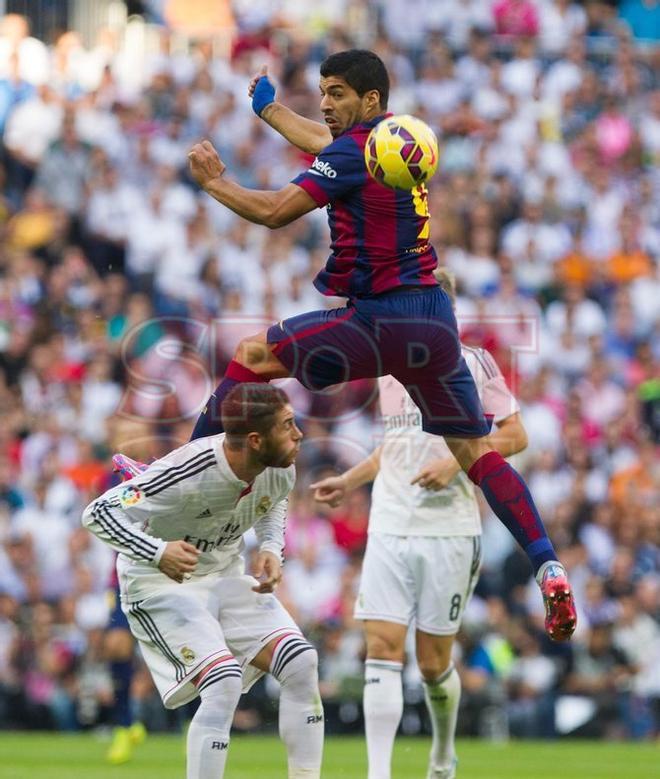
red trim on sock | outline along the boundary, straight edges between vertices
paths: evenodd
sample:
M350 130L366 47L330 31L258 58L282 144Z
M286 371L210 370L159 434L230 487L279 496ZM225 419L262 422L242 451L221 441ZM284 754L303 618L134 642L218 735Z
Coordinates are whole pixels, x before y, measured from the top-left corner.
M283 634L276 638L272 650L272 657L274 658L276 650L279 644L286 638L290 636L297 636L301 634L294 632L296 631L291 631Z
M477 485L481 485L482 479L506 463L503 457L496 451L490 451L474 462L467 473L471 481Z
M208 673L211 669L222 663L235 659L233 655L229 654L216 659L205 667L198 675L194 682L195 686L198 686Z
M227 367L225 374L225 379L230 379L242 383L268 383L269 379L256 373L235 360L231 360Z

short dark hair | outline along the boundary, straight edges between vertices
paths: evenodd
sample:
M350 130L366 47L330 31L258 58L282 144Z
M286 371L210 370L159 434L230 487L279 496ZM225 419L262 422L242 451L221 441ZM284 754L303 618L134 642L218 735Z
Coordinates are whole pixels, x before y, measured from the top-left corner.
M224 429L229 438L241 438L253 432L267 435L274 426L276 413L289 403L288 397L284 391L270 384L252 383L242 383L231 389L221 404L221 418Z
M390 85L388 73L382 60L372 51L361 49L352 49L329 55L322 63L320 67L320 73L322 77L337 76L343 78L351 88L355 90L360 97L370 90L378 90L380 97L380 108L387 109Z

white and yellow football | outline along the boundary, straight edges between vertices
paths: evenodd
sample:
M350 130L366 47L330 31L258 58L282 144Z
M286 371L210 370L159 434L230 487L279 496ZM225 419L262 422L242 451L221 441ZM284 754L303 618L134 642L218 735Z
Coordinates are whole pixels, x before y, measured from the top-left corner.
M439 154L437 138L429 126L421 120L410 115L396 115L382 120L371 130L364 148L365 163L369 174L378 182L388 187L409 190L429 180L437 169Z

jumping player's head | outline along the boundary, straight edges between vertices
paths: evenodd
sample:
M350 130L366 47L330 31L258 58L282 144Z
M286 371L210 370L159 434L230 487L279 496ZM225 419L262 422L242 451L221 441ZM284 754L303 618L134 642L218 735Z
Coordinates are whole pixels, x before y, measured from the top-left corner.
M373 52L359 48L330 54L321 64L320 71L321 111L333 137L338 136L353 125L369 120L385 112L387 107L390 86L388 73L382 60Z
M447 267L440 266L434 270L434 276L438 283L438 284L449 297L454 309L456 306L456 282L455 275Z
M221 404L221 417L226 435L226 443L229 449L246 450L253 461L264 467L288 467L295 461L303 435L295 423L294 413L287 396L282 390L269 384L245 383L235 387L230 391Z

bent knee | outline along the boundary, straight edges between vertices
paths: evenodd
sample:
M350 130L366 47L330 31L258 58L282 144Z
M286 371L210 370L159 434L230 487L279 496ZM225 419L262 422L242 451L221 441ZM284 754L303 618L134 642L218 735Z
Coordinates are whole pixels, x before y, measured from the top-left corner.
M384 634L373 633L367 635L367 655L368 659L372 659L385 660L397 662L403 662L405 654L405 641L401 640L397 637Z
M251 336L240 341L234 355L234 361L238 363L264 379L288 377L289 372L273 353L273 345L266 342L266 333L262 333L255 336Z
M240 696L242 688L242 670L239 664L233 656L229 655L211 663L202 670L194 682L198 692L202 697L220 692L224 695Z
M438 658L431 661L418 661L418 667L421 675L425 681L432 682L436 680L444 674L448 669L450 665L450 658Z

